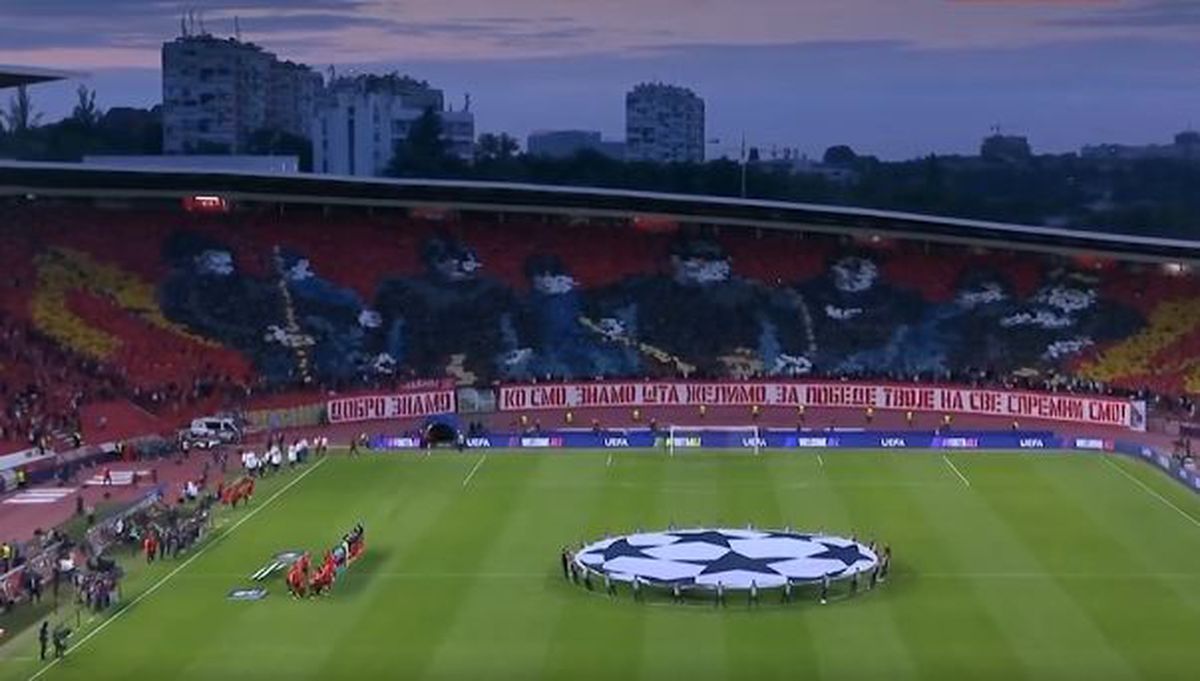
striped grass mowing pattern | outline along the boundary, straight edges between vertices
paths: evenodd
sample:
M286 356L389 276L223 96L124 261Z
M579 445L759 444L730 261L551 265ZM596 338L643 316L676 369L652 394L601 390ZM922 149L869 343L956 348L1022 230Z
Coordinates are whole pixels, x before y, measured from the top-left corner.
M1015 679L1026 678L1157 679L1191 678L1200 658L1200 501L1147 466L1094 454L807 452L690 452L674 455L634 450L529 454L491 450L485 461L479 453L333 458L174 574L173 578L42 675L40 679L213 678L339 679L352 669L356 678L628 678ZM754 609L732 598L726 607L633 602L625 590L614 600L563 582L557 552L599 536L672 526L779 527L819 530L891 544L895 557L892 576L882 588L821 606L810 598L785 606L772 601ZM301 602L286 597L281 577L266 580L271 596L260 602L230 602L223 596L279 550L305 547L319 555L327 543L361 519L367 529L367 553L325 599ZM2 651L0 681L27 679L41 668L26 649Z

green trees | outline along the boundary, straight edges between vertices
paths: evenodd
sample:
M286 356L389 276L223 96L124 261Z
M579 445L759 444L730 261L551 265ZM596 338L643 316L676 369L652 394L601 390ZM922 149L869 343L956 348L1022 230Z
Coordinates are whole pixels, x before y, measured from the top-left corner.
M519 144L515 139L506 133L497 134L485 133L479 136L475 151L474 158L476 164L505 162L513 160L519 151Z
M0 156L24 160L63 161L79 161L87 154L158 154L162 152L161 112L158 108L149 110L120 107L105 111L97 105L95 92L82 85L76 90L76 102L70 115L56 122L41 125L42 118L28 92L19 87L5 109L0 111Z
M299 160L299 171L304 172L312 172L312 142L308 138L271 128L264 128L252 133L246 144L246 154L296 156Z
M7 135L18 136L26 134L33 128L38 125L41 119L41 114L35 111L30 95L26 86L19 86L11 97L6 110L0 111L0 120Z
M385 171L386 175L398 177L450 177L461 176L468 171L467 165L451 152L444 134L441 118L432 108L428 108L410 125L407 137L396 145L393 157Z
M837 145L826 148L823 157L823 162L830 165L847 166L852 165L858 157L851 147L844 145Z
M747 197L908 211L947 216L1185 238L1200 239L1200 155L1131 160L1044 154L1024 156L1029 146L1019 138L1001 138L988 144L989 156L933 156L891 163L858 154L846 144L828 147L823 166L751 163L746 167ZM736 160L720 159L701 164L660 164L621 161L590 150L562 160L522 154L516 140L504 133L480 135L469 161L451 147L440 114L431 107L410 123L406 137L397 144L385 174L400 177L455 178L633 189L664 192L739 196L742 168ZM0 157L28 160L77 161L87 154L162 154L162 111L119 107L103 111L96 103L96 93L81 85L70 116L46 125L27 89L18 88L0 110ZM308 139L274 130L259 130L248 140L248 153L297 155L302 171L311 169L312 147ZM1195 134L1183 134L1176 146L1199 149Z
M77 102L69 119L84 129L94 128L100 121L102 113L95 103L95 90L89 90L86 86L81 84L76 90Z

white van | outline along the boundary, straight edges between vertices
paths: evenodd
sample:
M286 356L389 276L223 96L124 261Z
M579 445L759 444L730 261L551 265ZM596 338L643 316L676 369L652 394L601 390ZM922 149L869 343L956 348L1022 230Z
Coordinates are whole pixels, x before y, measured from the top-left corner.
M226 443L239 441L241 437L241 432L233 418L224 417L206 417L192 420L188 433L192 436L198 438L214 438Z

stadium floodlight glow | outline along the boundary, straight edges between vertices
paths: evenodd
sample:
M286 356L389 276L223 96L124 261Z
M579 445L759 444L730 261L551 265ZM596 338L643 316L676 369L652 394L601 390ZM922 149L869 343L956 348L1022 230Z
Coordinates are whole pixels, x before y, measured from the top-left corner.
M678 231L679 227L679 222L671 217L662 215L642 214L634 216L632 220L634 228L640 231L651 233L672 233Z
M183 208L189 212L216 213L221 213L228 212L230 208L229 201L222 196L216 195L199 194L183 197Z

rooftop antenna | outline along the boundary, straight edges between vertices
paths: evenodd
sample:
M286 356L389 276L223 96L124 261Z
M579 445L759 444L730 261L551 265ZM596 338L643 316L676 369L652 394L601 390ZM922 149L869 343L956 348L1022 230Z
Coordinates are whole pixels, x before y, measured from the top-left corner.
M198 17L200 29L200 33L203 37L208 35L204 23L203 10L198 11Z
M182 13L180 19L180 34L183 38L188 36L188 32L186 20L186 13Z
M471 105L471 96L469 92L465 93L464 104L464 111L469 112Z

